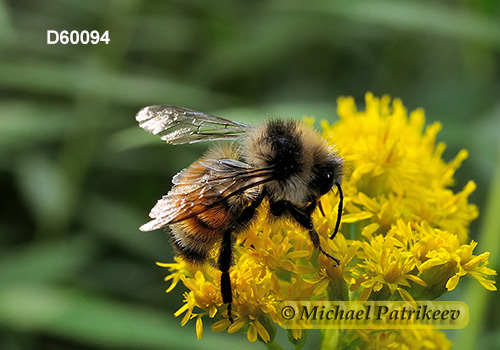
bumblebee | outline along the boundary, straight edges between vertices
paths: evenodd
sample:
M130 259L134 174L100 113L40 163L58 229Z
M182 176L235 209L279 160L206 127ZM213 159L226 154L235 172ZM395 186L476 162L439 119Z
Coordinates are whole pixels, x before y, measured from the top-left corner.
M213 248L218 247L217 267L221 272L220 284L222 300L227 306L228 318L233 321L231 312L232 292L229 271L233 259L232 250L234 236L249 226L264 198L268 200L270 217L288 217L307 230L313 246L326 256L339 264L339 260L326 252L321 246L319 237L313 225L311 215L317 206L324 215L319 199L335 186L339 195L339 201L336 225L330 239L334 238L339 229L343 199L341 184L343 173L343 159L313 130L294 120L274 119L256 127L176 106L154 105L142 109L135 115L140 127L172 145L205 141L238 140L237 144L224 144L213 147L207 154L173 177L173 188L155 204L149 215L153 219L139 228L144 232L169 227L171 242L177 254L186 261L193 263L202 263L208 260Z

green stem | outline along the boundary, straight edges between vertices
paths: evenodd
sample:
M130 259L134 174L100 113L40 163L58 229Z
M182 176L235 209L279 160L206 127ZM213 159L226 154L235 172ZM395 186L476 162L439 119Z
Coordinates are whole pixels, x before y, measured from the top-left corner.
M469 308L469 324L459 334L454 345L457 350L473 349L478 348L482 330L486 319L485 315L490 298L495 296L475 281L469 281L465 291L465 300ZM500 151L496 166L495 174L482 222L482 232L478 241L479 251L486 250L490 252L492 257L496 260L500 253L499 249L500 245L500 222L498 219L498 213L500 213ZM492 267L498 269L498 264Z
M325 330L321 330L321 338L320 349L323 350L330 349L334 349L338 350L342 349L342 343L338 340L340 340L340 335L342 331L341 329L323 329Z
M265 344L267 348L267 349L272 350L280 350L284 349L276 342L274 341L270 341L266 343Z

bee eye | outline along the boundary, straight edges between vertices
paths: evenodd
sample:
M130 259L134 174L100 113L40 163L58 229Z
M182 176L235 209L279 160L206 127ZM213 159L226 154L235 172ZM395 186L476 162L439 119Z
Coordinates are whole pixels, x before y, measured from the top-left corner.
M333 184L333 179L334 177L332 172L326 172L322 174L317 178L317 187L320 194L321 195L323 195L327 193L332 188Z
M318 197L322 196L331 190L335 182L341 182L342 178L342 161L339 161L339 158L332 154L330 159L325 160L321 158L315 161L315 163L312 169L313 175L310 183L311 189L314 193Z
M314 170L314 176L311 182L311 186L318 195L321 196L329 192L333 185L335 176L334 169L330 164L323 164L321 165L317 165Z

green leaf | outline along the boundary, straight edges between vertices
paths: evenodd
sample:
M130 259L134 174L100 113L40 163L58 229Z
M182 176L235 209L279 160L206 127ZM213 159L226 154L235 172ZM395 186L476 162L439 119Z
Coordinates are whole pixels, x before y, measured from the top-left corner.
M171 316L143 307L129 305L75 290L26 283L0 287L0 324L20 332L42 332L85 343L89 346L108 347L114 347L122 349L220 349L225 347L250 348L243 340L227 335L212 334L202 341L197 341L194 330L181 327L178 321Z
M0 260L0 286L7 286L12 283L17 283L30 281L35 284L64 280L73 276L77 276L79 271L87 264L90 263L95 254L96 250L95 242L87 235L83 235L69 240L51 241L23 246L23 248L2 253Z

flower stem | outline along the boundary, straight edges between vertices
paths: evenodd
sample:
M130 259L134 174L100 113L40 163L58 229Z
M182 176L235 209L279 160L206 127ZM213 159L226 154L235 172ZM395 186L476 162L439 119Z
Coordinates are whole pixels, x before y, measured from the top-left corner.
M270 341L266 343L263 343L266 345L267 349L272 350L280 350L284 349L276 342L274 341Z
M485 315L489 299L494 296L489 291L474 281L470 281L465 291L465 300L469 308L469 325L459 333L454 345L457 350L478 348L481 335L481 330L486 319ZM492 256L498 256L500 252L498 248L500 245L500 222L498 219L498 213L500 213L500 149L499 149L494 178L493 179L490 194L487 202L482 224L481 236L478 239L480 247L481 246L490 252ZM498 267L494 265L492 268Z
M323 329L325 330L321 330L321 338L320 349L341 349L341 342L339 342L340 332L343 330L337 329Z

